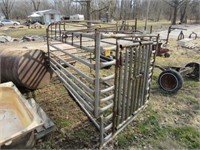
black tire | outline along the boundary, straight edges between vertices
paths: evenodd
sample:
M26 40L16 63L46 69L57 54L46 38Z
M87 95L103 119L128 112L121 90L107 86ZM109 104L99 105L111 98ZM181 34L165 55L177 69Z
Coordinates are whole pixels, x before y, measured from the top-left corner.
M113 56L107 56L101 55L100 57L104 59L103 61L112 61L113 60ZM111 65L110 65L106 67L103 67L103 69L109 69L113 66Z
M12 25L17 26L17 24L15 23Z
M161 89L170 93L174 93L181 89L183 84L183 79L179 72L178 72L175 70L170 69L170 70L163 71L159 76L158 81L158 83Z
M165 53L164 56L166 58L170 57L170 54L169 53Z
M200 63L192 62L190 63L189 63L184 67L194 67L194 69L192 73L186 75L189 76L187 77L200 81Z

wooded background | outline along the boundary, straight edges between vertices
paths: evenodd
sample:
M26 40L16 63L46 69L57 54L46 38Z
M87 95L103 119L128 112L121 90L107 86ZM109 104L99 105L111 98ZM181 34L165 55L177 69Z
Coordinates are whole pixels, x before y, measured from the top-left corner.
M199 22L200 18L200 0L0 0L0 5L1 11L5 16L6 18L19 19L26 19L28 15L35 11L47 9L55 9L60 11L63 16L69 16L75 14L83 14L86 19L94 20L98 20L102 18L107 18L117 20L122 20L145 19L148 17L148 20L156 21L163 20L171 20L172 24L179 23L187 23L188 20L192 20L198 22Z

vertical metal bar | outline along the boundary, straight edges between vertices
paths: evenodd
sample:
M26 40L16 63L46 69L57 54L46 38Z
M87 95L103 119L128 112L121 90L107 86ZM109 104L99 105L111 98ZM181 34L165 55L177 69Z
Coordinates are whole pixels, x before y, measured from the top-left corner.
M152 30L153 28L151 24L150 31L150 35L152 32Z
M50 26L51 35L51 39L53 35L52 28L52 23Z
M171 25L168 29L168 35L167 33L166 43L164 44L167 44L169 39L169 35L171 31Z
M141 105L145 104L144 103L144 98L146 98L145 91L145 84L147 72L147 67L146 69L147 63L147 59L145 58L149 57L147 55L147 47L146 45L143 49L143 55L142 59L143 63L143 78L142 89L141 94L142 92L141 99Z
M62 34L61 39L62 44L64 41L64 34Z
M138 97L137 100L138 98L137 108L141 107L141 103L142 99L141 98L143 93L142 92L142 86L143 76L142 75L138 77L140 78L137 80L139 80L138 91Z
M116 123L117 113L117 101L118 85L118 77L119 63L120 61L119 56L120 48L119 50L118 40L116 43L117 47L116 48L116 58L115 73L115 78L114 82L115 88L114 92L113 107L113 116L112 121L113 125L112 132L114 134L116 130L116 125L117 121Z
M125 118L127 118L128 117L129 103L130 90L132 77L132 70L133 56L133 47L131 47L130 50L130 57L129 61L130 59L129 64L129 72L128 79L129 83L128 81L127 95L126 106L126 111Z
M66 24L65 21L63 27L64 25L64 31L66 31Z
M90 51L90 62L92 65L92 53ZM92 68L90 66L90 73L92 73Z
M135 33L137 30L137 17L135 20Z
M133 110L135 103L135 98L134 100L135 92L135 78L134 76L132 83L131 97L130 111L128 112L131 114L133 114Z
M72 34L72 40L71 44L73 45L73 38L74 40L73 31Z
M141 106L143 105L144 97L145 93L144 92L145 81L144 83L145 79L145 70L146 72L145 67L145 62L146 64L145 58L146 54L145 56L146 53L145 52L147 48L147 45L145 45L144 47L143 45L142 52L142 71L141 69L142 74L141 87L140 103L140 107Z
M127 81L128 83L127 76L127 71L129 58L128 55L128 50L126 50L125 57L125 61L124 76L123 91L122 106L122 114L121 121L122 123L125 117L125 103L126 99L127 87Z
M47 44L48 56L48 62L50 66L50 52L49 39L49 25L46 30L46 32L47 38L46 36L47 40Z
M55 39L56 41L57 31L57 23L55 23Z
M136 70L137 58L137 48L134 48L134 54L135 52L134 56L134 60L133 73L132 89L131 96L130 112L131 115L134 111L134 107L136 104L135 93L136 95L136 85L135 87L136 83L136 78L137 74Z
M134 89L135 87L134 94L135 92L134 97L134 103L133 112L136 110L137 106L137 97L138 91L137 87L138 81L137 77L138 73L137 75L138 61L138 55L139 47L137 47L135 51L135 69L134 67L135 75L135 84Z
M149 87L149 89L150 89L151 84L149 84L148 79L149 81L149 76L152 80L153 72L152 73L151 77L148 75L152 72L149 72L149 70L151 63L150 65L150 60L152 56L152 48L150 44L148 49L149 53L149 57L148 68L147 79L146 83L147 82L146 88L145 91L146 89L146 94L148 94L148 98L146 99L149 99L150 94L150 90L149 90L147 92L148 85ZM154 63L153 61L153 66L152 66L154 69ZM154 58L155 57L155 53L154 52ZM155 58L154 59L155 62ZM152 69L152 71L153 71L153 70Z
M65 31L65 44L67 41L67 33Z
M123 61L123 54L121 50L120 53L120 58L119 73L119 79L118 94L117 109L117 127L119 123L120 114L121 110L120 107L122 95L122 79L123 79L122 75Z
M141 59L141 50L142 46L140 45L138 49L138 55L137 62L137 66L136 73L137 71L136 85L135 87L137 91L136 94L137 95L136 98L136 110L137 110L139 106L139 102L140 88L140 73Z
M95 69L95 96L94 94L95 99L94 106L95 104L94 108L95 112L94 110L94 116L97 117L98 117L99 111L100 97L99 99L100 95L100 84L99 86L100 78L99 80L100 76L99 78L100 66L100 43L101 35L99 31L96 31L95 36L95 54L96 58Z
M80 48L82 48L82 34L80 34Z
M104 119L103 115L101 116L100 117L100 146L103 146L104 142Z
M59 21L59 37L60 39L59 40L61 41L61 23Z
M152 56L153 61L152 64L150 64L152 67L152 72L151 76L152 77L150 77L152 81L153 72L155 64L155 61L159 46L159 43L158 43L160 35L158 33L156 40L156 51L157 52L153 53L153 58L152 55L152 45L149 45L149 49L151 53L150 56L150 60ZM150 91L148 90L146 94L148 94L147 100L148 98L149 100L150 95ZM150 90L151 84L149 84L149 87ZM151 72L149 72L149 69L148 72L148 73L151 73ZM171 28L170 26L169 31ZM145 102L146 101L143 102L144 104ZM144 96L146 97L146 95ZM144 99L146 100L146 98ZM148 82L148 79L147 80Z

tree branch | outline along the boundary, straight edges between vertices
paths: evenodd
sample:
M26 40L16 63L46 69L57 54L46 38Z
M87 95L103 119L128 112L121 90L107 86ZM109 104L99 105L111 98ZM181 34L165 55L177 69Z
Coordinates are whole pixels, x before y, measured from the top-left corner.
M166 0L163 0L163 1L172 7L174 7L174 5Z
M106 6L100 9L94 10L90 13L92 13L96 11L101 11L105 9L108 9L108 6Z

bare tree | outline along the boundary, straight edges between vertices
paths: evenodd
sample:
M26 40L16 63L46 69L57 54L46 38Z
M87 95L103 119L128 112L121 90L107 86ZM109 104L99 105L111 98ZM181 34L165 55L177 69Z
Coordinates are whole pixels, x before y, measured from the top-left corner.
M190 4L190 13L187 14L190 14L190 20L194 20L197 22L195 23L200 23L200 4L199 0L192 0L192 2Z
M41 2L40 0L31 0L31 1L33 5L34 11L38 11L40 6Z
M189 0L185 0L185 1L181 8L180 9L180 23L187 23L187 12L188 8Z
M121 20L123 17L123 13L124 15L123 11L124 13L124 0L121 0L121 5L120 18Z
M10 19L11 15L10 17L11 14L11 10L12 11L15 1L16 0L2 0L1 3L1 10L4 15L6 19Z
M174 25L176 24L176 22L178 10L182 4L185 0L173 0L169 1L163 0L170 5L173 9L173 16L171 24Z
M75 0L72 2L77 2L81 4L82 5L86 5L86 16L87 20L91 20L91 0Z

